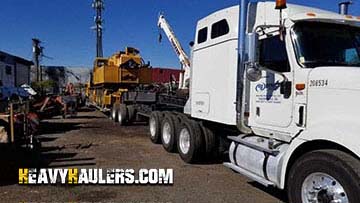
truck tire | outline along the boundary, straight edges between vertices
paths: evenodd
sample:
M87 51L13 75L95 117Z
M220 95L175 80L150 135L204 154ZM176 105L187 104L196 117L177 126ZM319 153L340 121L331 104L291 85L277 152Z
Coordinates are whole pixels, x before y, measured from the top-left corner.
M120 104L118 112L118 121L121 126L127 125L126 124L128 120L128 112L127 108L125 104Z
M155 112L152 112L149 119L149 123L150 139L153 143L158 144L162 143L161 142L161 127L162 117L162 113L157 111L153 111Z
M187 117L183 115L178 113L174 113L175 130L176 140L177 138L177 133L178 133L181 126L181 122L182 123L184 119L187 119Z
M336 150L316 150L303 155L291 168L287 180L287 190L289 199L291 203L310 202L344 202L355 203L360 202L360 161L352 156L344 152Z
M202 151L203 141L202 134L200 126L196 121L185 118L182 123L177 134L177 146L179 154L182 160L187 163L194 163L200 160L203 154Z
M175 119L176 119L174 115L168 112L167 111L164 115L164 119L162 120L161 127L161 141L163 146L166 151L171 152L175 152L177 147L176 144L176 130L175 125L176 127Z
M135 121L136 119L136 110L134 106L135 105L129 105L127 106L128 118L128 122L131 123Z
M204 138L204 154L206 159L209 160L214 160L218 158L219 154L218 145L218 141L216 136L212 130L207 127L202 123L200 124L201 128Z
M114 121L114 122L118 122L118 112L119 106L118 104L114 104L111 110L110 115L110 119Z
M114 121L116 122L117 118L117 110L113 107L112 107L109 118Z

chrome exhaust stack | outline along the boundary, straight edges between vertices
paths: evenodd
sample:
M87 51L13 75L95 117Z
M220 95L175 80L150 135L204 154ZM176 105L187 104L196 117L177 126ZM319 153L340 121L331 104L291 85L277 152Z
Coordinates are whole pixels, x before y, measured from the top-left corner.
M352 1L343 1L338 4L339 6L339 14L346 15L348 14L348 11L349 5L353 3Z

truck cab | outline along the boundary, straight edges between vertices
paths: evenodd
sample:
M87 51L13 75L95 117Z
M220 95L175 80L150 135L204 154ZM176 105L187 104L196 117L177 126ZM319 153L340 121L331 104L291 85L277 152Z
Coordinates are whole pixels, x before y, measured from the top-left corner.
M227 137L232 141L229 151L230 162L226 166L264 185L287 189L291 202L360 202L358 181L360 176L358 169L360 165L360 141L359 137L360 127L360 109L357 104L360 97L360 17L348 16L314 8L289 4L279 10L275 9L280 1L275 2L253 2L220 10L198 21L192 55L190 105L188 112L192 118L207 122L221 124L223 130L232 126L238 127L240 135ZM183 141L180 134L179 143ZM247 19L242 21L241 16Z
M355 203L360 202L360 141L359 137L360 125L358 102L360 98L360 17L340 14L315 8L289 4L284 0L273 2L261 2L241 0L240 4L214 12L198 21L191 56L189 96L184 97L187 102L177 102L179 98L178 94L160 96L171 100L154 99L150 110L149 121L150 140L154 143L161 143L167 152L178 152L182 160L188 163L193 163L218 157L222 153L228 153L229 159L225 166L263 185L287 190L290 203Z

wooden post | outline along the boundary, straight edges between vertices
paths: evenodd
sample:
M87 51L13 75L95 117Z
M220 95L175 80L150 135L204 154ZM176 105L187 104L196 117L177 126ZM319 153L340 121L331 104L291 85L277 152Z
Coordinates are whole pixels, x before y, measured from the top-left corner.
M14 114L13 103L10 103L10 129L11 143L14 143Z

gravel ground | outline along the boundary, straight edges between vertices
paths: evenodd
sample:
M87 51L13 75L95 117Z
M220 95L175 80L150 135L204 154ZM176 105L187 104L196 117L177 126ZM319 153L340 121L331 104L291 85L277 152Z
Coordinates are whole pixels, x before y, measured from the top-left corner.
M13 171L16 177L12 182L6 181L0 181L0 202L165 202L213 202L276 203L286 202L284 193L278 190L264 187L228 169L221 164L210 164L190 165L183 162L176 153L168 153L159 145L152 144L148 137L148 129L144 124L138 124L133 126L121 127L115 124L98 111L86 110L79 113L76 118L64 119L58 117L42 122L43 129L40 136L43 146L40 158L41 167L46 168L68 167L83 168L132 168L136 169L143 168L174 168L174 184L169 186L62 186L58 185L52 186L26 186L17 184L17 171ZM21 163L17 166L27 166L27 163Z

